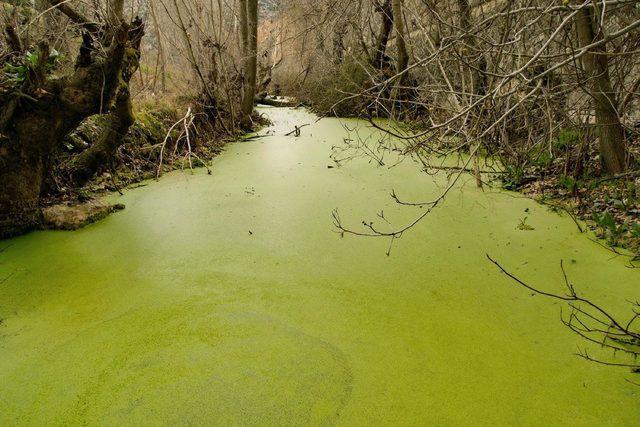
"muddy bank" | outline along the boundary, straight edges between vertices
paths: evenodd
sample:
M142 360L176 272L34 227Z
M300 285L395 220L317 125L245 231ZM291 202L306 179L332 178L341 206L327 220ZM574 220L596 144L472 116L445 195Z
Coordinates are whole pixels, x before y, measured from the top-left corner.
M557 212L569 215L578 221L576 225L582 231L591 231L606 246L614 253L624 255L636 262L640 257L640 171L632 171L617 177L609 177L605 176L579 180L569 179L560 175L550 175L543 178L539 177L519 187L518 191Z
M60 204L47 207L42 210L42 223L43 229L56 230L76 230L95 222L102 220L112 213L125 209L125 204L109 204L99 200L93 200L82 203L72 204Z

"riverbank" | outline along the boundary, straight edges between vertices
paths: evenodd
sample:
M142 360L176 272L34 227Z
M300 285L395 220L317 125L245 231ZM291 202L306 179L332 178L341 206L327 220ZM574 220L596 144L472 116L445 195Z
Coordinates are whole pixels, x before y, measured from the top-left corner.
M632 171L623 176L617 177L595 177L577 184L571 183L567 184L566 178L559 176L552 176L534 181L526 184L519 189L522 193L555 210L563 212L584 222L585 228L593 231L598 238L616 254L628 256L632 261L638 261L640 257L640 183L638 179L640 172Z
M41 214L36 229L75 230L105 218L109 215L125 208L123 204L110 204L100 201L110 193L122 193L125 189L159 177L174 170L191 170L204 167L210 174L209 163L220 154L228 142L242 137L243 133L238 129L234 136L222 131L225 127L215 126L205 122L187 105L181 107L143 104L135 113L136 121L127 134L114 159L104 166L88 181L80 185L68 175L68 163L76 156L93 145L100 136L103 118L98 116L88 119L68 137L53 162L56 166L47 179L47 189L41 200ZM254 123L257 129L267 124L262 117L254 115Z
M482 157L490 157L504 166L498 176L482 175L508 190L516 191L584 222L583 228L591 229L613 252L627 252L631 259L638 259L640 252L640 127L627 117L624 143L627 153L628 171L616 175L606 174L600 152L597 128L588 120L576 117L560 123L543 139L537 127L545 128L547 118L539 120L545 124L532 125L530 112L524 111L522 117L507 119L484 137L478 151ZM443 157L474 151L476 141L468 135L464 124L457 121L449 121L450 106L443 111L433 110L422 100L416 100L416 104L424 108L416 113L413 102L394 104L388 97L371 90L371 71L358 62L347 61L329 72L318 74L300 87L294 85L284 86L285 90L299 92L302 100L319 115L333 117L393 117L400 129L393 130L407 137L412 134L422 136L407 139L400 149L417 156L427 163L439 164ZM499 119L500 113L495 117L486 109L478 118L465 120L480 123L484 120ZM452 171L426 167L429 173L448 173ZM430 132L434 123L446 123ZM383 144L376 148L387 149ZM291 81L284 76L283 82Z
M559 166L543 168L533 165L528 169L523 169L515 176L509 172L492 175L491 170L484 172L485 178L506 189L517 191L562 214L566 214L580 223L576 225L583 231L589 230L616 254L628 256L632 261L636 261L640 252L640 173L632 171L617 177L599 177L576 179L565 176ZM45 201L45 208L77 206L80 213L95 205L94 200L112 192L118 192L127 187L157 177L161 174L177 169L206 167L213 158L219 155L229 138L219 134L193 135L193 153L186 152L186 146L179 148L179 142L185 138L183 127L168 131L181 114L177 110L156 109L138 111L138 120L131 131L114 167L100 174L81 188L64 187ZM43 228L72 229L94 222L93 220L66 222L61 226L55 225L61 218L43 221ZM89 121L69 138L73 141L90 141L93 124ZM283 97L267 98L266 106L282 107L301 104L292 98ZM427 164L426 170L429 174L436 173L450 174L456 170ZM106 206L94 216L96 220L106 217L101 211L116 212L121 210ZM593 157L587 170L598 170L597 157ZM256 114L255 119L260 127L268 124ZM161 166L159 158L163 143L165 156ZM557 158L554 163L561 166L563 158ZM67 148L72 151L78 146L77 142ZM394 150L389 146L380 146L384 150ZM293 127L309 124L297 123Z

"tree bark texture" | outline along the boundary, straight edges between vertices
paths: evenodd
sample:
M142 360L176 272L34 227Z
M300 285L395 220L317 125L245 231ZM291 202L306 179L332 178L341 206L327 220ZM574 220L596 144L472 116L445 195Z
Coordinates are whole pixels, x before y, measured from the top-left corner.
M605 46L601 46L582 56L582 63L594 107L597 132L599 139L599 148L602 161L607 173L616 174L624 172L627 167L624 130L619 118L614 91L610 79L608 67L608 60ZM595 20L592 9L584 8L578 12L576 27L580 47L584 47L602 39L601 31L595 28Z

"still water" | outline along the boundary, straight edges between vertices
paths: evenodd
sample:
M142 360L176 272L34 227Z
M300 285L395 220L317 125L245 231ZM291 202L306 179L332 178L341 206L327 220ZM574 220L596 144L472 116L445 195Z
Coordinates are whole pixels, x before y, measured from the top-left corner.
M113 199L126 205L128 209L77 232L38 232L0 243L0 341L0 425L95 424L400 425L637 425L640 419L640 388L624 380L634 378L628 371L589 363L573 355L584 343L560 323L561 304L538 297L512 283L484 258L489 253L522 278L546 290L562 292L561 258L576 289L617 313L631 313L627 302L640 296L640 273L578 232L574 223L529 200L505 192L476 190L473 179L465 177L440 207L394 244L391 256L386 256L389 240L339 236L332 224L331 212L337 208L344 223L356 227L365 219L383 227L405 224L421 212L420 208L399 206L388 196L392 189L405 200L427 200L441 193L447 178L427 176L410 159L392 168L361 158L330 169L332 149L356 131L363 139L377 134L364 122L317 119L305 110L262 108L275 124L264 131L268 137L231 144L213 163L211 177L204 170L176 172ZM298 138L284 134L307 122ZM525 218L532 231L517 227Z

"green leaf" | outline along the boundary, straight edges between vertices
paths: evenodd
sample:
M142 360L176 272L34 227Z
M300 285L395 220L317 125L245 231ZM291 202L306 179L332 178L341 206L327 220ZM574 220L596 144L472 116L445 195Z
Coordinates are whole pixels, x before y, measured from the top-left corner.
M31 67L35 67L37 65L38 61L38 53L33 53L29 51L28 50L25 56L27 61L27 62Z

